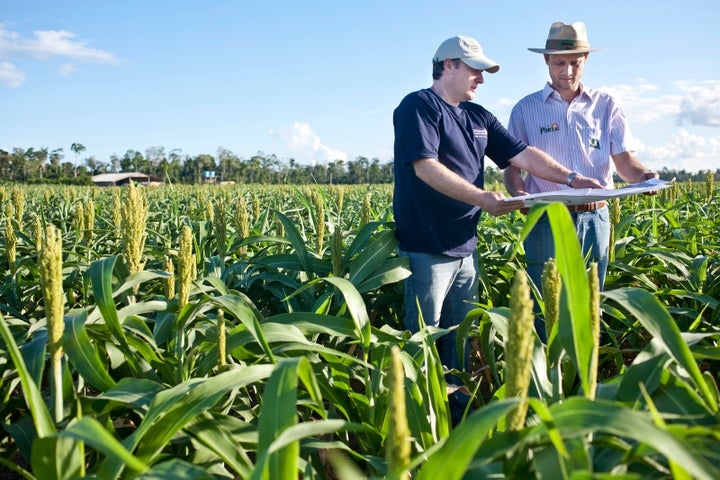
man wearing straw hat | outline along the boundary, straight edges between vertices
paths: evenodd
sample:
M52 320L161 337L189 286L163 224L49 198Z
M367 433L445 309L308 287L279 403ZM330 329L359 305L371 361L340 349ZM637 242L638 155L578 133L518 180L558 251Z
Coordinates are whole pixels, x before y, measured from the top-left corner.
M591 50L584 22L576 22L569 25L556 21L551 26L545 48L528 48L531 52L542 53L549 72L550 80L543 89L522 98L512 110L508 130L521 140L544 151L571 171L563 188L571 188L572 181L578 174L597 179L606 188L613 188L613 166L622 179L629 183L636 183L652 178L658 178L658 174L645 168L631 151L631 137L623 109L610 94L583 86L581 78ZM568 207L575 223L584 256L597 263L601 288L604 284L608 260L610 226L607 202L602 201ZM545 261L554 256L554 244L548 220L545 216L536 225L526 240L525 247L528 274L539 288ZM522 179L520 167L512 166L504 170L504 180L509 192L514 196L558 190L558 183L550 182L529 173ZM544 335L544 326L538 325L539 332Z

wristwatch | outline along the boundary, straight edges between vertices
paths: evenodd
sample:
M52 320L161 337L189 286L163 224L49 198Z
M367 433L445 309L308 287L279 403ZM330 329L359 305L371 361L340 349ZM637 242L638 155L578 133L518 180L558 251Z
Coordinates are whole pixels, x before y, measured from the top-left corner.
M566 181L566 185L572 188L572 186L571 184L575 177L578 176L579 173L575 171L572 171L568 176Z

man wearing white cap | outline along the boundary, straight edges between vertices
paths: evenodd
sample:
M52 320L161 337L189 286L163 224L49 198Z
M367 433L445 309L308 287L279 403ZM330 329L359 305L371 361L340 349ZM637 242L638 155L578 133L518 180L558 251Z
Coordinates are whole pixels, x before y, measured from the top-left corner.
M533 52L542 53L548 67L550 79L544 89L531 94L520 100L512 110L508 130L522 141L541 149L572 171L564 188L569 188L574 177L581 174L598 180L604 188L613 188L613 166L622 179L630 183L636 183L652 178L658 178L658 174L645 168L631 152L632 139L623 109L610 94L586 87L580 81L591 50L584 22L576 22L570 25L556 21L551 26L545 48L528 48ZM608 260L610 225L606 201L568 207L575 223L584 256L598 263L599 284L603 287ZM525 247L528 274L539 288L544 263L554 255L554 244L548 220L545 216L535 227L526 240ZM520 168L514 166L504 170L504 179L507 189L513 196L558 190L558 184L538 177L530 171L523 180ZM544 326L536 321L536 326L541 336L545 335Z
M477 226L481 209L493 215L501 215L520 208L523 202L504 202L502 193L483 190L484 159L486 155L501 168L516 165L552 182L564 184L571 172L538 149L528 146L511 135L492 114L472 101L485 72L494 73L501 67L487 57L477 40L457 35L443 42L433 58L433 82L431 87L408 94L394 112L394 192L393 209L400 254L409 257L412 274L405 282L405 327L414 332L418 332L420 311L426 325L449 328L459 325L477 301ZM453 332L441 338L438 346L441 359L450 370L460 366ZM597 181L578 175L571 181L576 188L600 188ZM459 419L463 409L452 409L454 423Z

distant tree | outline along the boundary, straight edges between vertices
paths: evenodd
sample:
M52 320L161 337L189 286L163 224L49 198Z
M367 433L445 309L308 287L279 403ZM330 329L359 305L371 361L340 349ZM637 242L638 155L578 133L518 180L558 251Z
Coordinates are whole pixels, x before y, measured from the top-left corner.
M11 155L11 171L9 176L10 180L23 182L28 180L30 176L29 174L32 169L32 162L35 152L33 148L26 149L22 148L14 148Z
M110 173L112 172L111 167L111 162L96 161L96 167L93 173L94 175L101 174Z
M91 176L96 174L99 166L99 163L94 156L91 156L85 159L86 166L88 167Z
M125 173L133 171L133 163L134 151L128 150L123 156L123 157L119 159L120 172Z
M18 166L19 171L14 174L17 181L30 182L39 181L42 175L43 164L47 157L47 148L42 148L38 150L31 147L26 150L20 149L14 149L14 157Z
M249 183L255 183L256 179L256 175L258 177L258 181L260 181L259 178L261 176L260 172L261 160L263 156L262 152L258 152L258 153L250 158L247 163L249 172Z
M222 180L237 180L237 175L240 169L240 158L230 150L222 147L219 147L217 151L217 158L219 170L222 176Z
M198 163L196 159L191 157L187 157L183 162L180 170L179 179L180 183L190 184L194 183L199 176L199 172Z
M299 180L299 173L300 171L298 167L297 162L294 158L290 158L286 161L279 161L279 169L277 173L277 182L281 184L285 184L292 183L290 184L305 183L300 181Z
M114 173L119 173L121 170L121 160L116 154L112 154L110 157L111 172Z
M280 168L280 162L275 154L269 154L271 155L266 155L261 158L261 171L262 173L260 181L262 183L278 183L279 174Z
M141 152L130 149L126 151L126 152L120 161L121 172L140 172L147 173L145 172L148 162L143 156Z
M347 165L347 169L346 182L349 184L359 184L363 183L363 179L366 173L363 169L362 164L356 159L354 160L350 160Z
M61 171L59 179L63 180L63 176L67 179L71 179L75 178L74 175L76 171L74 164L68 161L66 161L61 163L60 167Z
M71 145L71 149L75 154L75 162L73 170L73 178L77 177L77 165L79 153L80 153L86 150L85 146L79 143L72 143Z
M308 178L310 178L312 183L327 183L328 175L327 176L328 167L323 164L318 164L307 167Z
M60 177L60 164L64 157L63 152L63 148L58 148L51 151L49 155L49 160L54 172L55 179Z
M348 168L347 183L352 184L360 184L368 182L368 178L369 160L363 156L359 156L354 160L348 162Z
M150 171L144 173L149 173L156 176L162 171L161 164L167 162L165 151L164 147L151 147L146 150L145 155Z
M168 157L168 161L167 170L162 173L166 178L164 179L174 182L180 182L180 175L183 165L185 157L180 149L174 149L169 152Z
M391 161L381 166L381 179L378 183L394 183L394 163L395 162Z
M12 157L10 153L4 150L0 149L0 182L1 182L7 179L10 180L10 175L12 168Z
M371 163L368 168L368 182L374 184L383 183L383 177L379 159L373 158Z
M337 183L336 184L344 183L346 178L346 173L345 164L344 160L339 159L334 161L329 162L328 167L326 173L327 177L326 182L329 184Z
M44 147L34 152L33 165L33 170L36 172L37 178L42 179L44 175L45 164L48 158L48 147Z

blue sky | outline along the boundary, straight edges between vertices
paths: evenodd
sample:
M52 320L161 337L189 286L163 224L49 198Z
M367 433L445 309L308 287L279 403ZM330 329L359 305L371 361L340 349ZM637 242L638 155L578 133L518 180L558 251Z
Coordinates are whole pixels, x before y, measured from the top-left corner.
M502 66L497 74L487 75L475 98L506 124L512 105L523 96L544 86L548 74L541 55L527 51L527 47L543 47L551 22L585 21L592 47L604 49L591 54L583 79L585 85L615 91L624 105L639 145L638 156L651 168L720 169L720 30L717 26L720 10L716 0L612 0L585 2L511 1L330 1L128 0L122 1L0 0L0 148L64 148L65 158L72 161L71 143L82 143L87 149L80 155L107 162L111 155L159 147L189 155L212 154L222 147L245 159L259 152L304 164L362 157L392 160L392 111L405 94L431 85L431 58L441 41L457 34L470 35L480 41L487 55Z

